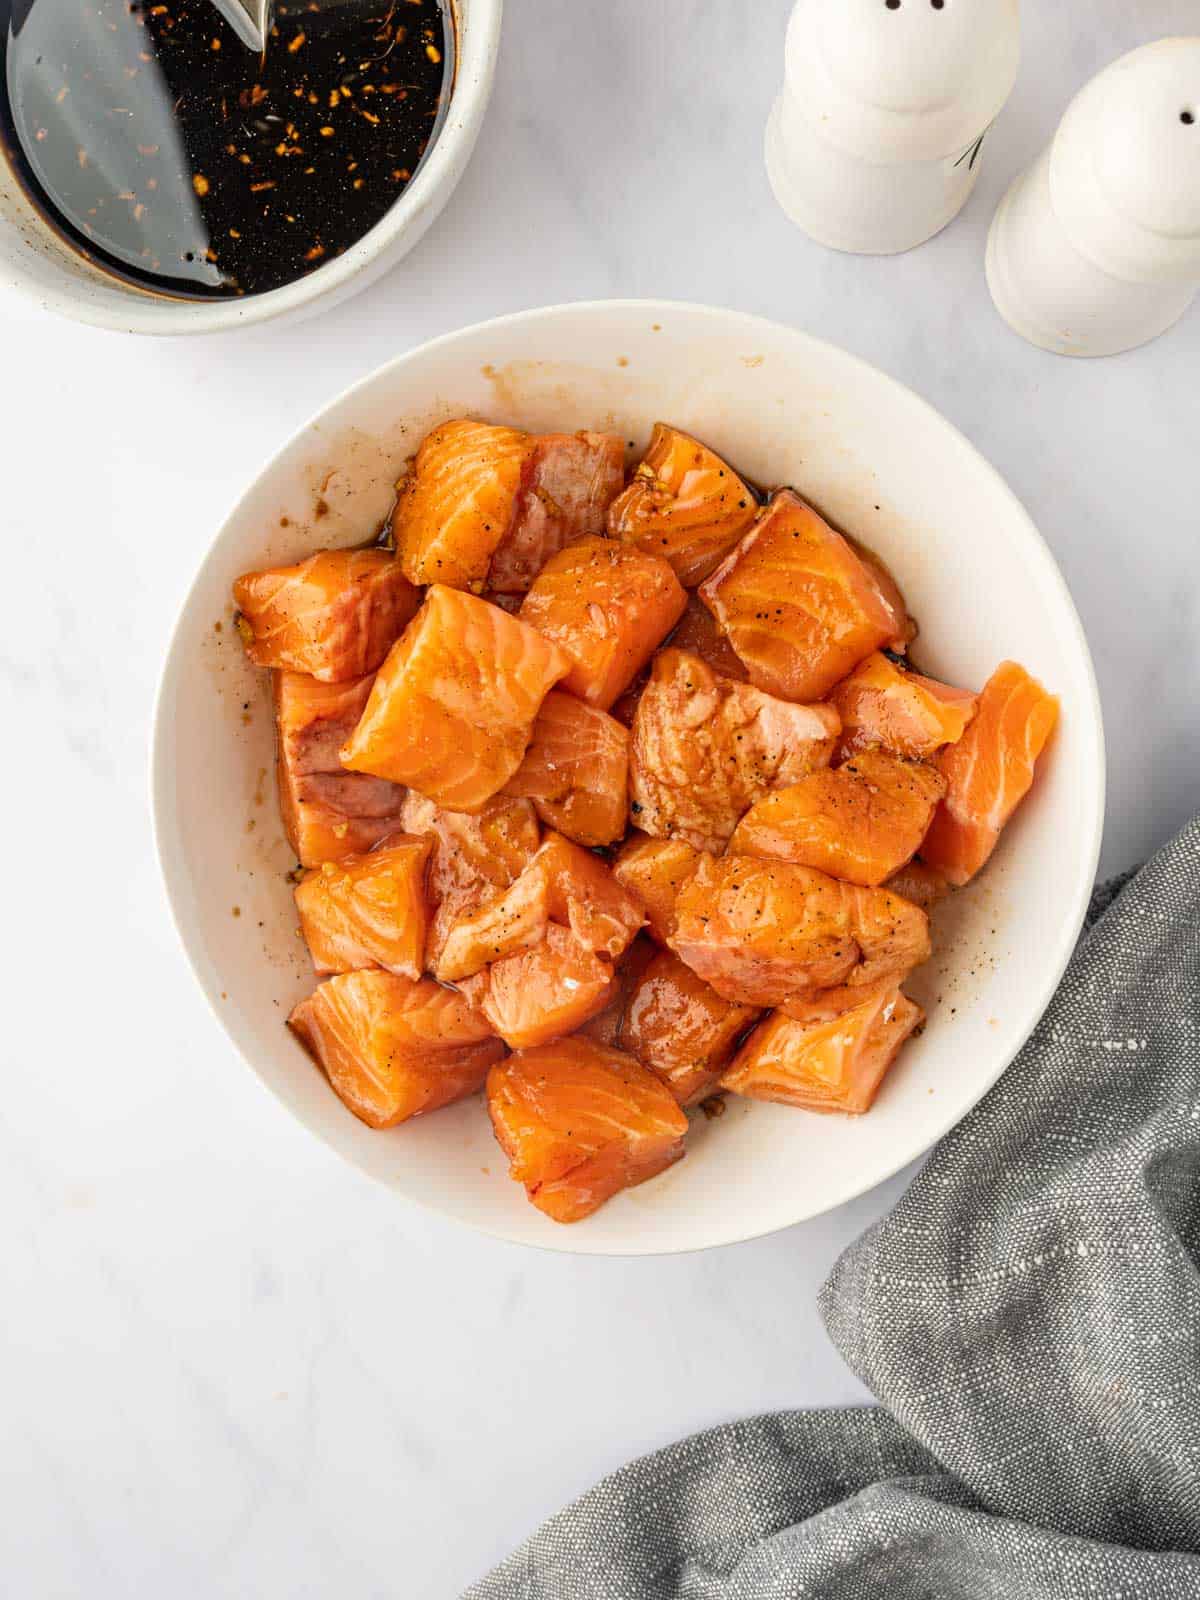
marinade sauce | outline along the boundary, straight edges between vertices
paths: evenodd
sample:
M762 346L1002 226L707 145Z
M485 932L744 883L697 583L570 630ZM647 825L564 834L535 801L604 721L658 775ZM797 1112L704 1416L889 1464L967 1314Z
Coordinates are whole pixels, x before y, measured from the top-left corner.
M208 0L0 0L0 48L3 52L0 135L30 196L61 234L87 256L128 281L175 296L207 298L259 293L293 282L343 252L382 218L412 177L439 128L453 83L454 24L448 0L278 0L266 54L249 50Z

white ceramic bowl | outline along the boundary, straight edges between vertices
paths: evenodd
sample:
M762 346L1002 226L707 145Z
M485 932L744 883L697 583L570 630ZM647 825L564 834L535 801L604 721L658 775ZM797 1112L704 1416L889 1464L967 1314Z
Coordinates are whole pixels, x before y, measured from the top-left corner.
M797 331L728 311L656 302L605 302L532 311L455 333L397 358L336 400L266 466L219 533L187 600L170 649L158 707L153 782L159 853L178 928L202 988L246 1062L298 1119L349 1160L405 1197L503 1238L582 1253L669 1253L746 1239L815 1215L872 1187L928 1148L995 1082L1033 1028L1059 980L1081 925L1097 863L1103 808L1103 735L1092 666L1076 612L1049 552L1011 491L955 429L910 391L850 355ZM313 986L285 874L294 863L277 819L267 675L248 669L231 622L230 584L241 571L367 537L388 510L401 465L431 424L463 412L532 429L618 428L639 450L658 417L697 433L763 486L790 482L890 562L923 626L919 658L928 671L974 687L1006 656L1020 660L1062 698L1062 722L1035 787L983 876L937 914L937 954L910 987L930 1010L929 1027L904 1053L870 1115L855 1121L733 1099L719 1121L696 1120L688 1156L665 1176L618 1197L585 1222L566 1228L543 1218L508 1179L482 1104L473 1100L387 1132L371 1132L344 1109L283 1024L290 1007Z
M487 109L498 51L503 0L453 0L457 37L456 68L451 100L439 134L411 181L385 216L344 253L301 279L272 291L230 300L185 299L136 286L85 260L49 225L16 176L0 141L0 280L33 298L45 309L115 331L173 335L224 331L285 316L301 317L320 303L322 310L365 288L408 253L442 210L466 168Z

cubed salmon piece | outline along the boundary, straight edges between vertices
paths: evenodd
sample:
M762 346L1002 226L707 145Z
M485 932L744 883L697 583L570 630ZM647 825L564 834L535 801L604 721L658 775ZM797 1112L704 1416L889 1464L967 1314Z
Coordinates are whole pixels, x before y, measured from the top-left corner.
M252 664L308 674L327 684L345 682L375 671L416 611L420 598L392 554L378 548L322 551L297 565L248 573L237 579L232 589L238 609L237 625Z
M433 429L421 443L410 471L400 485L391 521L395 545L406 575L416 585L440 584L453 588L482 588L494 553L510 530L525 469L534 449L534 441L522 431L456 418Z
M659 1080L629 1056L578 1038L565 1038L545 1046L520 1051L488 1074L487 1103L496 1138L509 1160L511 1178L524 1185L531 1202L555 1221L566 1223L585 1218L616 1193L654 1177L683 1156L688 1122Z
M372 675L340 684L322 684L308 674L278 671L273 674L278 788L282 820L289 843L301 865L311 868L370 850L381 841L402 830L401 813L406 793L402 787L377 777L344 771L338 756L340 746L356 726L371 691Z
M673 931L676 901L683 884L695 869L702 853L681 838L657 839L633 833L622 847L613 864L613 875L645 911L650 934L660 943L667 944Z
M534 723L531 741L521 764L505 789L505 794L531 799L541 820L577 842L590 847L607 846L621 837L625 830L628 800L629 732L608 714L563 691L553 690L546 697Z
M693 587L703 581L737 543L750 526L759 508L755 495L728 464L702 443L668 424L655 423L647 452L628 487L614 503L609 514L609 535L667 559L684 587Z
M432 849L426 874L426 889L431 909L425 961L427 970L436 970L446 938L456 922L493 900L515 880L538 852L542 834L531 802L497 795L474 814L449 811L414 793L408 793L401 815L405 831L432 839Z
M894 987L873 995L858 1007L827 1021L801 1022L777 1012L761 1024L748 1039L721 1080L721 1088L752 1098L778 1102L814 1111L862 1114L871 1107L884 1077L905 1041L925 1018L921 1008Z
M487 964L528 949L539 942L552 922L569 928L587 950L614 959L624 951L645 921L639 903L618 883L604 861L556 833L550 833L529 864L507 890L476 913L461 919L448 933L436 970L438 979L449 983L470 977Z
M844 984L866 988L893 976L897 982L931 953L927 918L919 908L883 889L859 887L791 863L730 854L718 860L704 856L679 893L671 948L723 997L748 1005L775 1006Z
M997 669L981 692L976 716L958 742L942 750L934 759L947 783L947 791L920 850L923 862L940 870L955 887L968 882L990 858L1002 830L1033 784L1035 765L1053 731L1058 717L1058 701L1018 664L1006 661Z
M919 635L919 627L908 611L904 596L890 569L876 553L853 537L847 537L847 541L873 580L883 602L896 620L896 630L892 638L885 642L885 647L895 655L904 656L909 646Z
M584 432L538 436L526 461L510 527L493 555L487 579L492 590L505 593L526 592L549 558L568 545L586 537L604 535L608 507L624 487L624 440L616 434Z
M744 683L750 681L746 668L720 629L712 614L694 592L688 596L687 607L678 625L667 641L671 647L700 657L713 672L737 682Z
M672 952L664 949L655 956L631 990L618 1040L619 1047L633 1055L664 1083L681 1106L695 1105L714 1089L741 1036L761 1015L760 1009L725 1000Z
M568 655L535 629L475 596L436 584L379 671L360 722L339 753L344 766L408 785L444 807L475 811L508 782L522 762L545 693L570 669Z
M774 858L815 868L851 883L877 887L912 859L921 845L946 786L941 774L932 766L876 749L863 751L838 768L817 772L758 801L742 818L728 845L731 853Z
M635 825L652 836L682 838L699 849L721 852L747 809L775 788L787 786L829 763L841 724L829 705L802 706L716 675L698 657L669 648L659 653L635 714L630 772L631 813Z
M337 863L328 862L304 875L294 892L302 931L319 975L339 973L375 966L416 980L423 971L428 919L425 886L426 864L433 845L433 839L397 834L378 850Z
M746 667L752 683L771 694L795 701L818 701L869 654L897 636L905 624L882 594L878 581L845 540L791 490L777 492L748 534L702 587L699 593Z
M686 596L666 561L627 545L600 538L588 538L561 551L547 562L526 596L519 616L565 652L572 665L561 686L591 705L607 710L628 686L684 612Z
M541 940L529 950L496 961L457 986L479 1009L493 1030L515 1050L537 1046L574 1032L606 1008L615 994L616 982L612 961L591 951L569 928L550 922Z
M644 970L657 953L658 945L644 932L638 935L627 949L614 963L614 982L604 1008L576 1030L577 1035L609 1048L616 1048L621 1027L624 1022L629 999Z
M942 746L958 742L975 713L978 697L968 691L955 688L899 666L880 653L875 651L829 692L829 701L840 714L843 728L837 760L875 746L912 759L928 759Z
M427 979L415 981L376 968L332 977L293 1010L288 1023L326 1074L333 1089L353 1113L372 1128L387 1128L475 1093L483 1086L489 1068L504 1056L505 1048L476 1010L462 996Z
M910 862L886 880L884 887L893 893L903 897L927 912L951 891L951 886L943 873L918 860Z

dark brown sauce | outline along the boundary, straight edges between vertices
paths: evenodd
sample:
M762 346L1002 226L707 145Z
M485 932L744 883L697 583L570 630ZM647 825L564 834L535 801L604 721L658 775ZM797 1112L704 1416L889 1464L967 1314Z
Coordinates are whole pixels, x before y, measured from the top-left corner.
M453 81L454 29L449 0L278 0L266 55L250 52L209 0L0 0L0 137L26 190L48 219L81 253L127 280L174 296L210 298L259 293L293 282L342 253L379 222L411 179L442 122Z

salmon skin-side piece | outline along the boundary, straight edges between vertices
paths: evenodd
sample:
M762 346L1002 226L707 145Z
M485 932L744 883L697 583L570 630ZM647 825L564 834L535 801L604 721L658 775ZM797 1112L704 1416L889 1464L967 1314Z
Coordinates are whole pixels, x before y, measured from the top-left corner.
M741 538L756 516L759 504L749 487L714 451L682 431L661 422L654 425L648 449L629 486L611 506L608 521L610 535L668 560L682 585L691 588L702 582Z
M609 1048L616 1048L631 994L645 969L654 958L659 948L650 936L642 931L614 964L613 983L603 1008L575 1031L576 1035Z
M633 1055L663 1082L682 1107L696 1104L714 1089L741 1036L762 1015L759 1009L723 999L670 950L659 951L632 986L618 1038L619 1047Z
M712 614L695 593L691 593L683 616L667 642L671 647L700 657L714 673L740 683L748 683L749 677L746 668L720 629Z
M322 551L296 565L247 573L235 581L232 592L238 609L237 626L250 660L256 666L308 673L326 684L345 682L375 671L418 608L420 597L392 554L379 548Z
M307 869L369 851L381 841L402 830L401 814L406 792L401 786L370 775L346 772L337 756L341 745L357 725L370 693L373 675L338 684L324 684L305 673L277 671L272 675L276 729L278 794L285 833L298 861Z
M456 986L479 1009L491 1028L513 1049L531 1048L575 1032L605 1009L616 995L617 983L611 958L593 952L570 928L550 922L538 943L516 955L500 958Z
M632 1057L579 1038L565 1038L539 1048L519 1051L488 1074L487 1104L496 1138L509 1160L511 1177L523 1185L532 1203L558 1223L583 1220L619 1191L650 1180L683 1156L688 1121L660 1081Z
M674 648L659 652L635 714L630 772L631 813L634 826L653 836L682 838L698 849L721 852L747 809L773 789L786 787L829 762L841 726L836 712L827 705L801 706L714 674L700 658Z
M829 693L829 702L837 709L842 721L842 734L837 755L838 760L875 746L912 759L928 759L943 746L957 742L975 714L979 697L901 667L879 652L873 652Z
M475 1093L483 1086L489 1068L503 1057L506 1049L474 1008L462 996L427 979L416 981L374 968L332 977L293 1010L288 1024L323 1070L334 1090L353 1113L373 1128L387 1128Z
M743 540L698 591L746 668L752 683L772 695L803 702L819 701L866 656L900 635L906 623L882 592L878 580L844 539L790 489L777 492Z
M910 861L920 847L947 784L933 765L903 759L883 750L865 750L837 768L814 773L794 785L767 795L750 809L734 831L729 848L732 853L775 858L815 868L845 881L870 887L880 885Z
M294 892L302 932L319 976L377 966L416 980L423 972L428 919L425 888L426 865L434 839L398 834L374 852L335 863L328 862L304 875Z
M589 704L605 710L613 705L678 621L686 607L686 595L666 560L633 547L603 538L585 538L550 558L529 590L519 614L522 621L531 625L564 651L572 664L561 686Z
M863 888L787 862L729 855L719 859L703 856L678 896L671 948L723 997L748 1005L775 1006L841 985L866 988L890 977L897 981L931 954L927 916L919 908L881 888Z
M640 904L619 884L604 861L554 832L549 834L529 864L506 891L472 915L464 917L449 930L435 971L440 981L452 982L471 977L489 963L517 954L539 943L551 922L570 929L586 950L613 960L625 950L644 923Z
M673 931L676 900L683 884L695 869L701 855L700 851L681 838L659 839L631 833L615 859L612 870L616 879L644 909L650 933L660 944L667 944Z
M624 441L619 435L586 431L574 434L549 434L536 437L526 460L510 527L493 555L487 577L491 590L514 595L526 592L549 558L580 538L604 535L607 510L624 485Z
M435 972L448 932L460 918L472 914L505 890L529 864L541 844L541 831L531 802L497 795L474 814L449 811L414 793L407 794L400 817L406 832L433 840L426 876L426 891L431 911L425 958L426 969Z
M883 1080L905 1041L925 1018L922 1009L894 987L871 995L859 1006L829 1020L801 1022L777 1012L761 1024L748 1039L721 1080L721 1088L752 1098L774 1101L814 1111L864 1114L871 1106Z
M590 847L606 846L621 838L626 826L630 732L611 716L560 690L551 690L544 701L534 722L531 740L521 764L505 788L504 794L531 799L541 820L578 843Z
M1033 784L1035 765L1056 725L1059 702L1018 664L1005 661L982 689L977 714L958 743L940 752L935 761L948 786L920 852L925 864L940 870L955 887L967 883L991 857L1002 830Z
M460 418L444 422L426 435L405 478L400 483L391 525L398 557L408 578L416 585L442 584L454 588L482 588L494 553L510 530L525 468L535 448L531 436L518 430Z
M360 722L339 753L344 766L405 784L443 806L465 811L477 810L507 783L521 763L532 734L534 721L548 690L570 669L569 657L535 629L476 596L435 584L377 675Z

